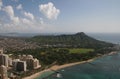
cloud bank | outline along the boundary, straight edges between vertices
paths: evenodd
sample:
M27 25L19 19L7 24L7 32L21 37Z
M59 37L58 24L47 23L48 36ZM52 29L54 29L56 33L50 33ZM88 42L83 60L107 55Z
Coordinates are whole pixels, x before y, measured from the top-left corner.
M4 10L10 18L15 24L18 23L19 23L19 18L14 15L14 11L12 6L7 6L3 8L3 12Z
M16 9L21 10L23 9L22 4L19 4L16 8Z
M41 16L36 16L31 12L28 11L30 10L24 10L25 6L24 8L22 4L14 5L16 6L12 5L3 5L3 4L2 0L0 0L0 12L4 13L2 17L2 15L0 15L1 16L0 21L0 32L6 33L7 32L25 32L23 33L28 32L26 33L33 32L39 32L47 30L49 27L49 31L52 27L52 25L48 24L50 23L44 22L44 18L39 17ZM36 6L40 9L38 9L38 14L40 10L41 14L40 15L44 14L48 19L57 19L58 16L60 12L60 10L55 7L53 3L49 2L48 4L43 4L39 5L39 8L38 5ZM17 2L19 1L17 0L11 0ZM19 12L21 13L18 13Z
M9 19L9 22L8 23L4 23L0 22L0 27L1 25L0 30L3 29L4 29L5 32L32 32L30 31L35 32L33 31L37 32L41 30L42 28L43 30L43 25L42 27L43 23L44 23L42 17L41 19L37 19L32 13L24 11L22 7L23 6L19 4L16 8L16 9L20 10L21 9L23 13L24 17L15 16L15 12L13 7L11 5L5 6L2 8L1 7L2 11L4 11ZM1 18L0 18L1 21L3 19Z
M56 8L52 2L47 3L49 4L43 4L39 5L39 9L41 13L42 12L48 19L57 19L58 16L60 12L60 10Z
M28 12L24 12L24 15L28 18L32 20L34 20L34 15L32 13Z

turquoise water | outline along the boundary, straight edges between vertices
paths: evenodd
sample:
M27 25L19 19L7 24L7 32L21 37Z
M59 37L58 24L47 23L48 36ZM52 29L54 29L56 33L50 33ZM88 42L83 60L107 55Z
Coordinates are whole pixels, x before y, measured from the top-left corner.
M46 79L120 79L120 53L117 53L117 54L106 56L99 58L92 62L88 63L86 63L70 67L69 67L59 70L59 72L62 76L61 78L57 78L56 75L56 74L57 73L53 74L47 78L43 78ZM39 77L38 79L43 79Z
M40 76L37 78L35 79L42 79L49 76L53 74L55 72L51 71L47 71L45 72ZM47 79L48 78L46 78L46 79Z

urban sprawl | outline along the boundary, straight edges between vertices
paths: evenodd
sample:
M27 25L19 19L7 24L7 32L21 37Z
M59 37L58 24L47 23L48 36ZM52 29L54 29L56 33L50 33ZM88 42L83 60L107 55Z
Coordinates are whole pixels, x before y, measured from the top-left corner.
M19 76L15 74L19 73L17 74L21 73L25 73L24 72L40 68L41 66L38 59L33 57L32 55L18 55L18 58L17 59L12 57L11 58L11 54L8 55L3 53L3 49L1 49L0 52L0 79L15 79Z

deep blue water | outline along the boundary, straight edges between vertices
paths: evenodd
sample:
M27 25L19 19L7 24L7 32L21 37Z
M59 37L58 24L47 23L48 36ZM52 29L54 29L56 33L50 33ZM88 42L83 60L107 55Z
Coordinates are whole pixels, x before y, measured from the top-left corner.
M119 53L112 55L102 57L95 60L89 63L86 63L70 67L69 67L59 70L59 72L62 76L61 78L57 78L56 75L57 74L54 74L44 79L120 79L120 51ZM38 79L43 79L39 77Z
M62 77L61 78L57 78L56 75L56 73L52 75L47 78L44 79L120 79L120 51L119 53L112 55L102 57L95 60L93 62L87 63L82 64L70 67L69 67L59 70L60 74L62 74ZM88 35L95 38L96 39L104 41L113 43L118 44L120 41L120 34L92 34L88 33ZM41 76L36 79L42 79L46 76L51 74L54 72L48 72L46 73L45 73Z
M117 44L120 43L120 34L118 33L88 33L86 34L94 38L99 40L113 43Z

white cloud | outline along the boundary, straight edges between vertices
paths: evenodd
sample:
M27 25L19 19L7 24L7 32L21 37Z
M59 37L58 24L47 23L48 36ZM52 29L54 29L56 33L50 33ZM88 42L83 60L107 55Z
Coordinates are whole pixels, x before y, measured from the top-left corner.
M42 18L38 18L34 17L34 15L32 13L28 12L26 12L22 10L23 12L25 13L23 13L25 17L23 17L15 16L14 8L10 5L6 6L3 6L4 5L2 4L1 3L2 0L0 0L0 5L4 7L2 7L2 10L0 10L5 12L5 14L9 17L7 18L11 18L7 20L9 20L9 22L6 22L6 19L3 19L4 15L3 18L1 15L0 22L0 32L38 32L42 30L43 30L44 27L45 29L43 19ZM19 4L16 8L20 10L21 9L22 9L22 5Z
M42 12L48 19L57 19L58 14L59 16L60 10L56 8L52 2L47 3L49 4L43 4L39 5L39 9L41 13Z
M20 18L20 23L18 25L10 23L3 24L1 28L0 26L0 32L6 32L4 33L9 32L7 33L12 32L18 32L22 33L20 32L27 33L31 33L31 32L35 33L39 32L38 33L44 30L45 29L46 29L45 25L40 23L42 22L38 19L33 20L33 21L26 18ZM12 28L12 29L11 30L11 28Z
M3 12L4 10L10 18L15 24L18 23L19 23L19 17L17 17L14 15L14 11L12 6L7 6L3 8Z
M25 18L21 19L22 21L22 23L27 24L31 24L31 21Z
M20 21L19 17L15 17L15 15L12 19L12 21L16 24L20 22Z
M14 11L12 6L6 6L5 8L4 6L4 11L11 17L15 16L14 15Z
M31 32L35 33L43 31L45 28L46 30L45 24L42 24L41 20L44 21L41 19L42 20L35 18L35 20L30 20L27 18L19 18L19 24L11 23L0 23L1 24L3 25L0 25L1 27L0 28L0 32L6 32L4 33L9 32L7 33L12 32L19 32L22 33L20 32L26 33L30 33ZM0 19L1 19L1 18L0 17Z
M29 18L29 19L34 20L34 15L33 14L28 12L24 12L24 15Z
M22 5L23 4L19 4L16 8L16 9L21 10L23 8Z
M0 0L0 10L1 10L3 5L2 0Z

